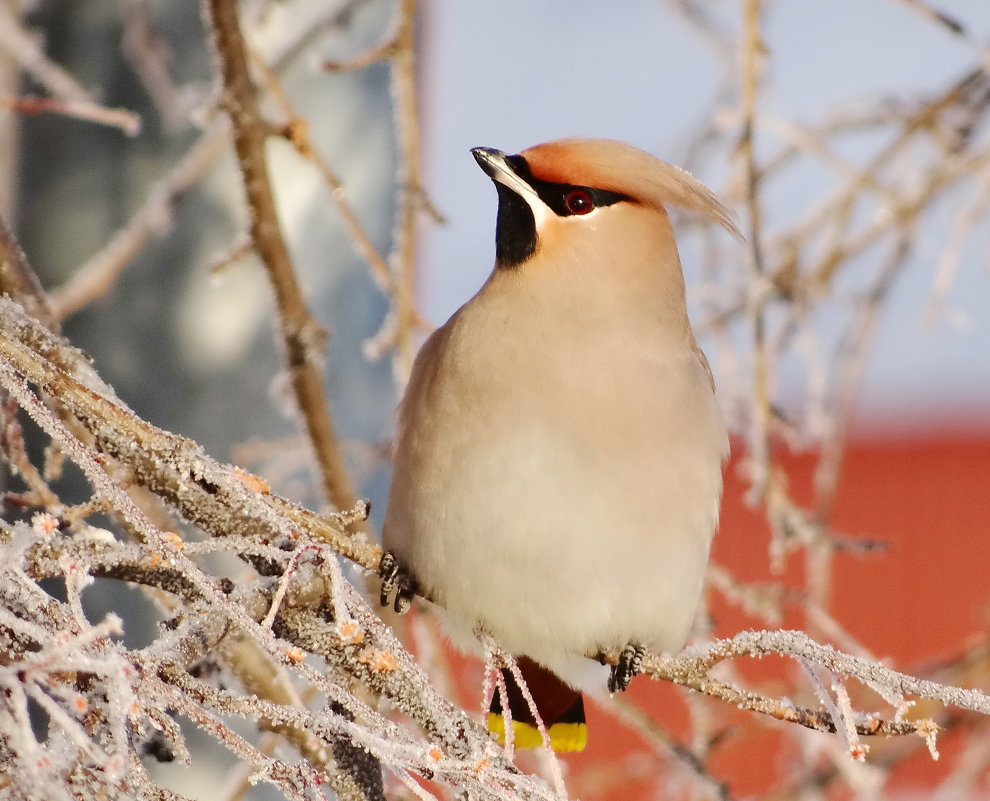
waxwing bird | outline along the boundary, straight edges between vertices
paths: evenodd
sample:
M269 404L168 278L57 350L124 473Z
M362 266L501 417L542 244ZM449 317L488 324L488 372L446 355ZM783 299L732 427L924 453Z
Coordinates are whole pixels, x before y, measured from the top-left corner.
M580 690L626 689L647 647L673 653L683 647L695 614L718 516L728 441L710 370L689 326L681 265L666 207L688 207L735 231L728 209L691 175L619 141L574 138L544 143L512 156L484 147L471 151L498 191L495 267L482 289L424 342L398 411L393 477L383 534L382 601L403 612L417 593L445 608L449 623L468 640L483 632L517 658L556 749L583 748L586 736ZM533 744L530 712L514 684L507 695L518 745ZM501 733L503 703L496 697L488 726ZM622 658L609 670L597 659L618 651Z

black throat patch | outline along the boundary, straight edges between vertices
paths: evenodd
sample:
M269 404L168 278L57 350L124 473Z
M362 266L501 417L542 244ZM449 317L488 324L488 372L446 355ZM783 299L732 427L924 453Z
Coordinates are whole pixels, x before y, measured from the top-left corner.
M523 262L532 255L536 247L536 228L534 214L528 203L512 190L500 183L495 183L499 201L496 228L496 253L495 266L499 268L511 268Z

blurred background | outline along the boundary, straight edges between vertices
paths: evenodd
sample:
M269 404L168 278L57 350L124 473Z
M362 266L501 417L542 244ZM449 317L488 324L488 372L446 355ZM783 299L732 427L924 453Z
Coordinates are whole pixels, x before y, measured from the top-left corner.
M468 152L479 144L513 152L545 140L574 134L620 138L691 170L736 207L746 244L682 218L682 254L694 318L735 433L712 590L698 636L727 636L747 627L798 627L842 647L955 683L988 685L990 530L990 4L967 0L799 0L761 5L751 173L747 173L744 1L612 3L504 1L492 6L437 0L418 4L415 22L420 148L426 197L443 222L420 213L413 252L419 339L476 292L492 267L496 196ZM266 476L278 492L312 505L323 504L283 379L268 282L256 259L236 248L246 222L240 184L218 112L213 61L198 4L148 0L0 0L0 207L63 314L66 336L93 355L98 371L142 417L200 441L212 454ZM386 0L243 2L253 47L281 85L374 244L399 270L397 197L407 173L389 60L346 71L342 64L389 38L399 8ZM392 414L406 366L388 343L391 298L376 285L318 170L282 140L268 149L282 223L312 311L327 329L326 387L352 476L380 524L387 489ZM877 743L866 764L851 763L831 737L768 724L642 680L630 694L663 729L687 744L730 798L984 798L990 793L986 726L963 720L942 741L943 759L933 763L922 741ZM574 798L706 797L696 774L668 748L595 707L589 751L567 763ZM28 96L90 102L139 115L140 131L29 107ZM785 695L799 682L792 667L771 661L740 667L740 677ZM477 707L481 667L457 661L466 709ZM289 120L273 91L264 108L277 125ZM191 798L213 797L175 774L170 781ZM78 277L110 275L89 297ZM766 362L769 380L762 391L754 381L754 365ZM765 320L764 340L754 346L755 315ZM759 245L763 271L755 273L753 245Z

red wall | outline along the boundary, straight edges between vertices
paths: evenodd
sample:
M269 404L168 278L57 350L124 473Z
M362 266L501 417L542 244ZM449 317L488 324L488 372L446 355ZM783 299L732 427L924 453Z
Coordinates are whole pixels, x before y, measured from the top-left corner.
M834 558L831 612L876 657L890 658L891 665L907 672L928 670L933 664L987 641L990 616L990 434L961 434L854 441L847 452L833 518L833 529L854 538L883 541L885 549L865 554L841 553ZM583 755L568 758L571 793L580 798L657 798L658 770L667 789L674 791L680 772L659 765L635 736L593 705L589 711L591 744ZM779 735L786 725L715 705L708 710L727 724L712 764L718 778L728 781L736 797L782 788L795 760L803 759L793 742ZM744 580L779 580L768 568L768 532L759 512L746 508L742 500L745 489L734 464L728 468L725 504L713 558ZM892 777L891 786L931 786L950 774L964 736L945 733L938 740L943 759L933 763L920 740L872 743L875 761L905 749L912 754ZM686 716L683 690L639 679L629 693L658 722L684 737ZM814 703L805 680L783 659L738 663L758 688ZM715 597L712 608L718 636L730 636L742 629L768 627ZM794 496L809 501L814 457L782 457ZM796 589L803 585L804 559L799 553L788 560L782 580ZM986 658L958 680L990 688ZM889 709L850 683L855 698L877 710ZM804 617L796 608L784 622L785 627L805 627Z

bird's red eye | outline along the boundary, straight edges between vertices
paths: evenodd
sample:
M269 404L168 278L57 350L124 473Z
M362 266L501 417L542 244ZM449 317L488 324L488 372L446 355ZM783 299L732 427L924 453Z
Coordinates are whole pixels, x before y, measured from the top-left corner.
M569 191L565 198L565 205L567 209L571 214L578 215L586 214L593 210L594 204L591 195L587 191L580 189Z

